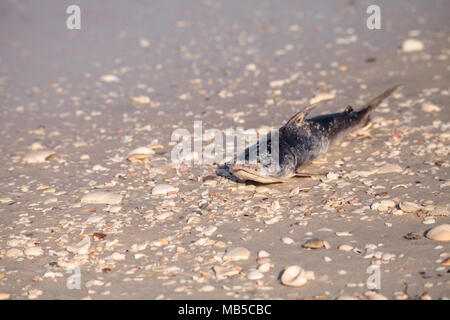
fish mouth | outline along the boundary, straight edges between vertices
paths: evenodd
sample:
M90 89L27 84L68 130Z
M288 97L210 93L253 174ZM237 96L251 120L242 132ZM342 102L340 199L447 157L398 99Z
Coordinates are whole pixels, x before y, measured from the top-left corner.
M243 165L241 164L233 164L228 167L230 172L236 177L241 180L249 180L257 182L266 184L271 183L279 183L287 181L272 175L261 172L261 166L248 164Z

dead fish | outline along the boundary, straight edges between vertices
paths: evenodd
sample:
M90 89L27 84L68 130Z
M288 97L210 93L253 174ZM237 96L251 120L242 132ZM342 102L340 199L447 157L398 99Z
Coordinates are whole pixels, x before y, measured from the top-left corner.
M342 112L333 114L321 115L309 119L305 118L319 103L309 105L289 119L285 125L278 129L278 148L277 161L260 161L262 153L259 149L259 141L252 147L257 149L258 161L253 164L245 162L241 163L237 162L226 165L230 173L241 180L249 180L261 183L275 183L284 182L295 176L311 176L300 172L304 167L315 159L324 156L332 146L341 140L349 133L368 124L370 120L370 114L382 101L390 96L399 86L399 84L387 90L356 112L350 105ZM269 157L274 154L271 149L273 144L269 134L267 138L267 148ZM249 159L250 150L248 147L245 151L245 160Z

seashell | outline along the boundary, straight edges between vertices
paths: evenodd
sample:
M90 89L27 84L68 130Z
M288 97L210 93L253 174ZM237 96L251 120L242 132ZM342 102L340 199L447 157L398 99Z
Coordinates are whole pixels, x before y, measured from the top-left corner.
M304 245L303 246L304 248L315 249L320 249L325 248L325 245L323 241L319 239L312 239L307 241L306 241Z
M127 160L132 162L134 161L147 159L148 158L155 153L154 150L151 149L147 147L140 147L133 150L128 154L127 159Z
M81 204L103 204L116 205L120 203L121 203L123 196L121 195L108 192L101 191L97 191L95 192L91 192L85 195L81 198Z
M91 243L89 237L87 237L85 238L75 245L72 245L66 246L66 250L75 254L79 254L83 255L84 254L88 254Z
M353 246L345 244L341 245L338 248L338 250L343 251L349 251L353 250Z
M168 184L159 184L155 186L154 186L152 190L152 195L166 195L166 194L179 191L179 189Z
M402 211L410 213L414 213L419 211L423 209L423 206L420 205L412 202L408 202L406 201L400 203L399 206Z
M134 97L132 98L132 102L135 104L143 105L144 104L150 104L151 101L149 97L147 96L137 96L139 97Z
M24 254L29 257L34 257L41 256L44 252L44 250L42 248L38 247L29 247L24 250Z
M25 155L22 161L27 164L43 163L56 154L55 152L48 150L37 150L29 152Z
M443 241L445 242L450 241L450 224L444 224L437 226L427 231L426 236L429 239L437 241Z
M286 286L295 287L300 287L306 284L308 280L308 278L313 278L313 273L309 272L310 273L306 274L305 270L301 268L302 267L295 265L291 265L293 266L288 266L285 268L281 277L281 283Z
M411 38L412 39L407 39L403 42L402 46L402 50L405 52L413 52L420 51L424 49L424 47L423 43L419 40Z
M117 76L109 74L110 75L104 75L99 79L102 81L108 83L117 82L121 81L120 80Z
M264 276L264 274L258 270L252 269L250 270L249 271L247 277L250 280L258 280L263 278Z
M235 247L237 248L228 249L226 253L223 258L224 261L235 261L246 260L248 259L250 255L250 251L247 249L243 247Z

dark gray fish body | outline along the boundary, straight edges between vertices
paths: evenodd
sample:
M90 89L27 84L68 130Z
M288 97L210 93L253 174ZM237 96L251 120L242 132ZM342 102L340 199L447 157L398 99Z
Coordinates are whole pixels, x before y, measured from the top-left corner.
M276 166L269 166L258 162L257 164L237 163L228 165L228 169L233 175L242 180L251 180L263 183L283 182L292 177L299 174L299 169L306 165L315 159L324 156L332 145L339 141L350 132L367 124L370 119L370 112L399 87L395 86L374 99L359 111L354 111L352 107L347 107L343 112L317 116L309 119L305 119L316 105L309 106L295 115L282 127L278 131L278 162ZM246 160L248 160L249 152L247 148L245 155ZM268 145L271 146L270 140ZM268 148L269 152L273 151Z

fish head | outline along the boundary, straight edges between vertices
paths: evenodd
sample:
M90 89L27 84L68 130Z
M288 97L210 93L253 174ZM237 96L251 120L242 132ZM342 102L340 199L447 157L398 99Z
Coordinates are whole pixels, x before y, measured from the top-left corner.
M274 159L274 157L259 157L257 163L239 162L232 164L228 164L229 171L236 177L241 180L249 180L261 183L278 183L283 182L295 175L296 161L295 156L285 147L281 147L280 150L278 159Z

